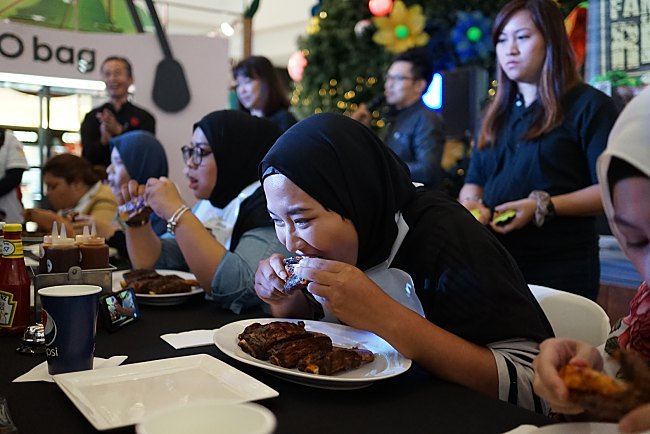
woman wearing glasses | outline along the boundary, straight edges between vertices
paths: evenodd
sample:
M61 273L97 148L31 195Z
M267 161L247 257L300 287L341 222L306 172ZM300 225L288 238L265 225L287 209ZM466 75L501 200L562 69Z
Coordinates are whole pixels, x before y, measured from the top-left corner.
M192 210L185 205L175 185L167 177L151 178L143 185L132 180L122 188L118 200L123 203L142 195L155 213L167 222L168 233L159 239L148 222L138 227L128 227L126 231L129 255L135 268L159 268L191 271L210 297L235 313L260 304L254 290L254 277L258 262L273 253L289 254L277 239L267 211L265 198L257 177L257 168L262 158L281 133L274 124L239 111L224 110L210 113L195 124L191 144L181 149L186 166L184 171L195 197L200 200Z

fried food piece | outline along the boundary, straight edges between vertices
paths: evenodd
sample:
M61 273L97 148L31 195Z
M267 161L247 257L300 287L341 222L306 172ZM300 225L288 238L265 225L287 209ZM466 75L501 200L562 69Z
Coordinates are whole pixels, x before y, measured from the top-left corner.
M559 373L565 384L570 391L590 392L609 397L618 395L626 391L629 387L622 382L599 371L587 367L572 365L566 365L560 369Z
M145 204L144 197L140 196L137 200L128 202L122 205L118 209L118 213L121 220L130 226L143 226L149 219L152 209Z
M567 365L561 368L559 374L569 390L570 399L584 408L589 413L599 420L615 422L630 411L638 406L650 401L650 372L645 362L633 353L625 352L620 352L618 358L621 364L621 368L626 381L618 380L603 373L590 368L572 365Z
M285 268L289 276L286 280L283 288L285 293L288 294L294 291L306 289L309 282L307 279L304 279L299 276L295 274L295 265L299 263L303 256L293 256L295 257L290 257L283 260Z

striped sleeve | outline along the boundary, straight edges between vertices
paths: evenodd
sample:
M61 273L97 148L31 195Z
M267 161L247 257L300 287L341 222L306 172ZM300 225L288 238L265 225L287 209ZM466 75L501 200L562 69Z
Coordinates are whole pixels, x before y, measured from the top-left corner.
M549 415L550 405L534 393L532 384L533 380L533 371L532 362L539 352L539 343L523 339L510 339L489 344L487 346L492 352L495 358L498 371L499 383L499 399L544 415Z

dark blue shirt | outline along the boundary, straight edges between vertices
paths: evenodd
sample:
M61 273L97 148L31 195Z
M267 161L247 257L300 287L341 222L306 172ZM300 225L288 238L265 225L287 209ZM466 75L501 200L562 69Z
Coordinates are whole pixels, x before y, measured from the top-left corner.
M535 113L542 108L537 100L526 108L521 100L513 100L510 114L493 147L473 151L465 183L481 185L484 191L483 202L490 208L505 202L526 198L534 190L543 190L554 196L573 192L597 183L596 160L605 148L609 133L618 114L613 100L605 94L586 84L579 84L565 95L563 99L565 118L562 124L552 131L538 138L527 140L522 138L532 123ZM525 259L536 260L552 257L559 259L560 255L572 257L588 254L597 254L597 236L594 217L565 217L559 216L538 228L532 223L521 229L498 237L518 261Z

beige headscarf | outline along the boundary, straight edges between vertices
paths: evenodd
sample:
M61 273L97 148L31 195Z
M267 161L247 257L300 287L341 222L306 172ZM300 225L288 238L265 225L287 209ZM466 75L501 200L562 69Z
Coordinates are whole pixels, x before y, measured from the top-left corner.
M611 187L608 182L608 172L612 157L616 157L633 166L650 178L650 85L638 95L629 102L621 113L609 135L607 148L599 158L597 165L598 177L601 188L603 204L612 231L620 240L620 234L613 222L614 214L611 192Z

